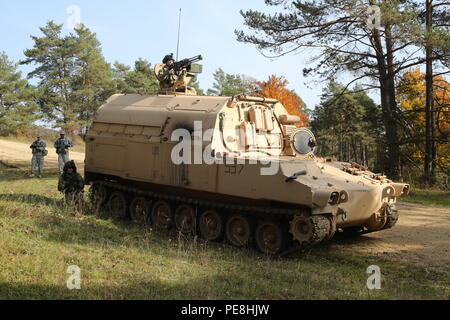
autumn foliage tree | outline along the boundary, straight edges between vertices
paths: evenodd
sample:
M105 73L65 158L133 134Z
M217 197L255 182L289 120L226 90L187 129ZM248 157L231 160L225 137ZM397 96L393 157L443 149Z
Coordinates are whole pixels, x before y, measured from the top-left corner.
M402 75L398 92L398 99L403 115L404 123L403 128L403 153L409 155L413 162L423 162L425 157L425 145L426 123L425 110L426 88L425 74L417 68ZM433 134L437 157L434 161L436 161L436 165L444 174L448 174L450 169L450 146L449 142L450 134L450 83L445 80L442 76L433 76L434 105L433 109L434 117L434 125L435 131Z
M309 121L306 111L306 105L303 101L300 96L296 94L293 90L289 90L287 87L289 83L283 76L278 77L275 75L271 75L267 81L255 81L255 95L263 96L269 98L274 98L279 100L284 106L287 110L289 114L296 115L300 117L300 123L296 126L306 126Z

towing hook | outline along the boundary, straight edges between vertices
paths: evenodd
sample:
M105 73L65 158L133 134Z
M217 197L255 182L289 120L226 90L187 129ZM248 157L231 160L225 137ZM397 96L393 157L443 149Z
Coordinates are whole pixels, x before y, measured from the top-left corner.
M294 174L286 179L285 182L288 182L292 180L296 180L298 177L298 176L302 175L306 175L307 173L306 169L301 171L295 172Z

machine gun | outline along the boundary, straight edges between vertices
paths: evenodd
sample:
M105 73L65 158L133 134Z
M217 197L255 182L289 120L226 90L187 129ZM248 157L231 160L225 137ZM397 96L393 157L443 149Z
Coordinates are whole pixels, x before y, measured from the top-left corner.
M196 62L202 61L203 59L201 55L199 55L188 59L184 59L180 61L176 62L170 66L169 65L169 70L173 69L177 72L180 72L183 68L187 68L189 72L189 70L191 65Z

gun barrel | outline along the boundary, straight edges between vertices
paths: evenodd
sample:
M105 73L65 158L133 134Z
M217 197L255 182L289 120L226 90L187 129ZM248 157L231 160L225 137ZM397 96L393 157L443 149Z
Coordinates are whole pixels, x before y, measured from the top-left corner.
M175 63L171 66L169 67L170 69L181 70L182 68L186 68L190 66L193 63L203 60L203 58L200 54L196 56L188 59L184 59L180 61Z
M202 61L203 59L204 58L200 55L198 55L189 59L188 60L193 63L198 61Z

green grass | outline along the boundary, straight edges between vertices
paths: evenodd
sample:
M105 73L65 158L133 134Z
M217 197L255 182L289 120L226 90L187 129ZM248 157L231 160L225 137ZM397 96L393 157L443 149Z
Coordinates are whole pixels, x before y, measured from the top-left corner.
M343 243L338 240L304 253L297 253L282 259L269 259L250 250L235 249L221 243L205 243L196 239L184 239L168 232L158 232L133 225L125 221L102 220L90 215L82 215L60 204L61 195L56 190L56 172L49 172L43 180L26 178L27 168L14 169L2 167L0 174L0 299L450 299L450 281L448 275L434 272L403 263L390 261L375 256L354 253L342 249ZM383 274L382 289L369 291L366 287L367 267L374 264L380 266ZM65 285L69 275L65 272L71 264L81 267L82 290L69 291Z
M401 198L402 201L417 203L428 205L450 208L450 191L436 190L412 189L409 195L404 198Z

